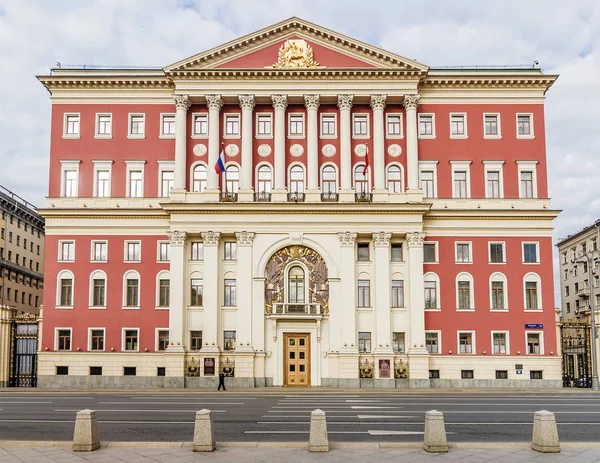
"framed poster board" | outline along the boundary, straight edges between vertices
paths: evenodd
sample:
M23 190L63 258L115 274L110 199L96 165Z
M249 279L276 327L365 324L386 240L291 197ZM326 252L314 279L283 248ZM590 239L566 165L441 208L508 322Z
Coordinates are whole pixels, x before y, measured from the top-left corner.
M204 376L214 376L215 374L215 358L204 358Z

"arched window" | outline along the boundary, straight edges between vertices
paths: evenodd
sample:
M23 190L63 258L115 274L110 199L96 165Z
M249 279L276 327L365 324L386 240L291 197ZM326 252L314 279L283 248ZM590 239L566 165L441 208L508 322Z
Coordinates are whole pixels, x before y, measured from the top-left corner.
M456 301L458 310L474 310L474 300L473 277L468 273L460 273L456 279L456 283L457 299Z
M288 284L289 288L288 293L288 302L301 304L305 303L305 273L303 268L299 266L294 266L290 268L288 275Z
M523 282L524 288L524 296L525 310L542 310L541 285L541 280L539 276L535 273L529 273L525 275Z
M106 307L107 282L106 275L103 271L97 270L90 275L90 302L89 300L90 307L98 308L102 308Z
M57 281L57 298L56 305L59 307L68 307L72 308L74 303L74 277L73 273L67 270L63 270L58 274Z
M439 277L434 273L431 272L424 275L424 294L425 310L438 310L441 308L440 303L440 286Z
M390 165L387 169L387 186L389 193L402 193L402 171L398 165Z
M290 193L304 193L304 170L302 166L296 165L290 169Z
M258 193L270 193L272 188L272 171L270 166L266 165L262 165L258 170L257 180L258 184L257 185L257 189Z
M501 273L493 273L490 278L490 310L508 310L507 300L508 302L507 293L507 283L506 276Z
M168 309L170 305L170 275L169 271L164 271L158 272L156 282L156 308L164 309Z
M361 194L362 193L366 193L369 191L368 184L368 178L367 176L368 172L368 168L366 173L364 165L360 165L354 168L354 183L355 193Z
M322 193L326 195L333 193L336 194L337 192L337 178L336 171L335 167L331 165L326 165L322 170Z
M199 164L194 168L193 175L193 179L192 192L204 192L206 187L207 171L205 165Z
M229 165L226 169L226 178L225 176L226 182L225 189L227 193L237 193L239 189L239 168L235 165Z
M139 274L135 271L132 270L125 273L123 279L123 307L128 308L140 309L140 278Z

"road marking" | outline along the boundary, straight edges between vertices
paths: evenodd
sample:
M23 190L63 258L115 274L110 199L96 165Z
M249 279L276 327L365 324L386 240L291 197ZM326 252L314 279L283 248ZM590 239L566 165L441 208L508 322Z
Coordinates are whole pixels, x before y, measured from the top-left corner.
M351 406L352 409L400 409L405 407L398 407L380 406Z
M303 398L301 399L311 400L317 398L332 399L332 398L336 399L349 398L359 398L362 396L356 395L317 395L313 396L313 395L306 394L304 395L286 395L283 397L288 398L292 398L296 399Z
M0 402L0 404L50 404L53 402L49 401L26 401L22 402L11 401L7 402Z
M309 431L244 431L245 433L252 434L309 434ZM328 434L368 434L368 431L328 431Z
M406 431L384 430L368 430L367 432L372 436L398 435L423 435L424 433L425 432L413 431ZM445 433L448 434L452 434L450 433Z
M183 395L177 396L172 397L166 396L155 396L133 397L129 397L130 399L135 400L146 400L154 398L165 400L174 399L172 400L190 399L189 395ZM234 396L233 398L236 400L257 400L257 397L244 397ZM196 400L205 399L207 400L213 398L210 396L199 395L201 396Z
M174 413L186 412L189 413L196 413L196 410L188 410L184 409L170 410L157 409L149 410L139 410L135 409L131 410L115 409L97 409L94 411L101 412L126 412L130 413L135 412L150 412L157 413L155 412ZM55 409L54 412L76 412L80 411L80 409ZM225 413L227 410L211 410L211 412L216 413Z
M389 401L379 400L345 400L345 402L350 403L386 403Z
M358 415L356 416L360 419L380 419L399 418L412 418L412 416L389 415Z
M136 402L135 405L142 404L172 405L200 405L204 404L215 405L244 405L244 402L215 402L205 401L203 402ZM132 403L128 402L110 401L112 402L106 401L106 402L102 401L97 404L127 404L132 405Z
M310 410L268 410L268 413L287 413L285 414L292 412L301 412L310 414L315 408L316 407L310 407ZM332 410L332 413L356 413L355 411L349 410Z

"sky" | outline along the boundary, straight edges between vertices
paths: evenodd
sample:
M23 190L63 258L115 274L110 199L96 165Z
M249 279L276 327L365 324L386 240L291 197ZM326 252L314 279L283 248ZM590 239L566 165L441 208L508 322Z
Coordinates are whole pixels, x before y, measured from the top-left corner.
M554 242L584 227L600 217L600 2L596 0L506 0L499 2L475 0L175 0L0 0L0 183L39 207L45 206L48 177L50 106L48 93L34 76L46 73L58 62L63 64L132 65L162 67L293 16L298 17L431 66L531 64L537 59L544 72L561 75L546 96L546 123L549 184L552 208L563 210L555 223ZM559 268L555 254L555 271Z

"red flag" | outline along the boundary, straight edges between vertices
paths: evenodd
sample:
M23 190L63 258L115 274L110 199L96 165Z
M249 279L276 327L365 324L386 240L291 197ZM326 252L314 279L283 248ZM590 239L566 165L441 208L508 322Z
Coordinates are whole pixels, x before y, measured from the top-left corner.
M365 153L365 163L363 171L363 175L366 175L368 167L369 167L369 155L368 144L365 143L366 150Z

